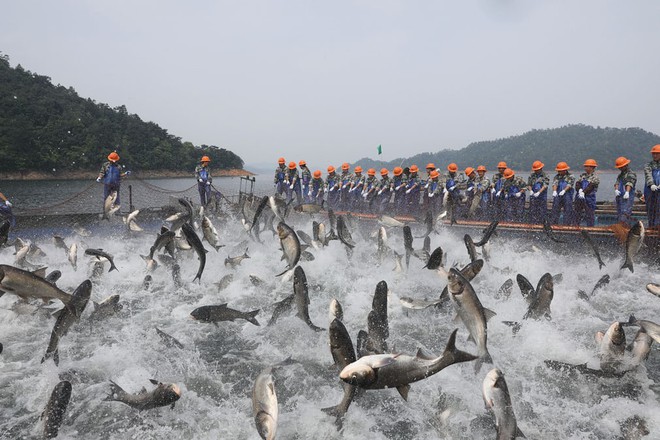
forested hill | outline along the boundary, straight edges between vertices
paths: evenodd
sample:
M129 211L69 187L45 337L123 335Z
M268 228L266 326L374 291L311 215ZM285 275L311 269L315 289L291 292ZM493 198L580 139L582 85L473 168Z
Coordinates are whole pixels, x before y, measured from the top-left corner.
M21 66L11 67L7 56L0 53L0 171L38 171L97 170L110 152L116 149L121 158L121 162L132 170L192 170L203 154L210 156L213 169L241 169L244 161L231 151L211 145L195 146L171 134L153 122L145 122L137 115L128 113L125 106L112 108L105 104L80 97L74 89L52 84L50 78L24 70Z
M596 159L601 170L614 169L614 160L621 155L632 160L631 166L635 169L641 169L651 158L649 151L653 145L660 144L660 136L637 128L603 128L577 124L552 129L534 130L521 135L490 141L475 142L460 150L442 150L435 153L423 153L407 158L400 158L389 162L375 161L367 157L355 162L365 168L374 168L416 165L423 169L430 161L445 171L448 163L456 162L461 170L468 166L485 165L488 170L495 170L498 161L506 161L508 166L515 170L529 170L533 161L540 160L546 165L546 170L554 170L558 161L566 161L573 170L581 170L585 159L590 158Z

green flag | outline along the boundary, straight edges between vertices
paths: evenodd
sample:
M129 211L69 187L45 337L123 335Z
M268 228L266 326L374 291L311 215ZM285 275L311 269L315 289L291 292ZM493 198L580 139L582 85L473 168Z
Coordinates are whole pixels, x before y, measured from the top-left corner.
M380 144L377 149L378 155L382 154L382 147Z

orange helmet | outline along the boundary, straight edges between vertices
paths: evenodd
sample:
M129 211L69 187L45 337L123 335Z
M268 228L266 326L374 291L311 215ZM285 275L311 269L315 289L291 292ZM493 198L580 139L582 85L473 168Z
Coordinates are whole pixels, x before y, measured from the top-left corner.
M615 162L615 167L618 168L622 168L627 165L631 162L630 160L622 156L623 157L618 157Z
M433 170L437 167L432 163L428 163L426 167L427 170Z
M202 159L201 157L200 162L204 163L205 162L209 162L211 161L209 157L207 156L202 156Z
M342 170L349 170L350 167L348 163L343 163L341 167Z
M386 176L390 173L389 172L386 168L382 168L380 171L381 176Z
M398 176L402 174L403 173L403 169L400 167L395 167L393 171L394 176Z
M586 166L592 167L596 167L598 166L596 161L593 159L588 159L583 163L585 164L582 166L588 167Z
M543 168L544 166L544 164L540 161L536 160L538 161L534 161L532 165L532 169L533 171L537 171Z
M290 164L288 165L289 169L295 169L296 167L296 163L292 161L293 162L288 163Z
M362 168L361 166L357 166L354 168L354 172L356 173L360 173L362 172Z
M299 162L299 166L306 166L306 162L304 160L300 160Z
M419 169L418 169L417 165L414 165L414 164L410 167L409 171L412 173L417 173Z
M107 156L108 160L116 162L120 160L120 158L116 151L114 151Z
M570 169L566 162L559 162L556 167L556 171L566 171Z
M498 169L501 168L505 168L506 170L507 166L506 162L502 161L498 163L497 167Z
M655 145L653 148L652 148L650 152L653 153L660 153L660 144Z
M433 179L438 178L440 174L437 170L436 171L435 169L431 171L430 176Z
M315 172L314 170L313 177L316 178L320 178L322 173L321 172L320 170L316 170Z
M450 163L447 168L449 172L454 172L458 171L458 167L457 164L453 163Z
M470 176L475 171L473 167L467 167L464 171L467 176Z
M369 170L368 168L367 175L372 176L374 176L376 172L375 169L371 168Z
M477 168L478 173L480 171L486 172L487 170L485 166L481 165L480 164Z
M278 159L278 163L281 164L285 164L285 158L281 157Z
M506 168L503 174L504 178L508 179L509 178L513 177L515 173L514 172L512 169L508 168Z
M327 168L328 173L331 173L335 172L335 167L331 165Z

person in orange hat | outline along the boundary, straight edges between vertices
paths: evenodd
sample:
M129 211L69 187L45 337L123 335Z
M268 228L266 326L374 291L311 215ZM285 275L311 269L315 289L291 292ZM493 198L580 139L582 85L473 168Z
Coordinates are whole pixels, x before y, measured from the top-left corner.
M379 183L376 177L376 171L373 167L367 170L367 176L365 180L361 196L364 200L363 207L366 212L373 212L374 208L374 202L377 194Z
M648 226L652 228L655 227L660 227L660 143L651 149L652 159L644 168L645 181L644 196L646 205L648 221Z
M593 159L587 159L583 165L585 172L576 180L575 187L578 191L574 201L574 210L575 224L578 225L584 220L587 226L595 226L596 193L600 182L599 177L594 173L598 163Z
M559 162L556 167L557 173L553 180L552 192L553 199L551 215L551 224L558 224L563 210L563 224L568 225L573 224L573 200L575 179L568 171L570 168L566 162Z
M116 192L115 206L120 206L120 186L122 177L130 175L130 171L123 172L122 168L119 164L120 157L116 151L112 151L107 157L108 161L103 164L97 177L96 181L104 183L104 192L103 201L105 201L112 192Z
M327 169L327 173L325 184L325 192L327 195L327 203L328 207L334 210L339 209L340 197L340 187L341 185L339 176L336 174L336 170L334 166L330 165Z
M538 160L533 162L532 167L532 172L528 178L527 185L529 189L529 222L533 224L543 224L547 215L547 190L549 186L549 178L543 170L544 164Z
M378 184L377 201L377 211L380 215L385 212L389 206L390 200L392 195L394 191L394 185L392 181L389 176L389 171L385 167L380 170L381 179Z
M500 161L497 166L498 172L495 173L491 181L491 186L490 190L492 199L491 201L490 216L492 220L503 220L505 216L504 196L502 189L505 180L504 176L504 172L508 167L505 161Z
M274 183L276 190L276 195L283 195L286 191L286 186L285 182L287 171L285 158L281 157L278 160L278 166L275 171Z
M422 184L418 174L419 172L417 165L413 164L409 169L409 174L408 179L405 185L405 200L404 204L407 208L407 212L412 216L417 216L420 206L420 193Z
M298 164L300 168L301 172L301 190L303 198L304 203L310 203L311 199L309 195L310 187L309 188L312 177L312 173L307 166L306 161L300 160Z
M292 201L294 193L296 197L296 201L298 205L302 204L302 199L300 179L298 172L296 163L292 161L288 165L288 169L286 173L285 181L288 186L287 189L287 203Z
M322 172L319 170L315 170L312 175L312 180L310 181L308 195L307 193L309 203L323 205L324 186L324 182L322 176Z
M200 200L201 206L206 206L210 202L211 194L211 189L212 179L209 167L208 166L211 160L208 156L204 155L200 160L200 164L197 165L195 169L195 177L197 181L199 196L200 194Z
M527 185L521 177L515 175L514 169L506 168L503 174L505 181L502 188L502 192L504 193L504 201L506 209L505 219L510 222L524 222L525 194L527 189Z
M12 204L3 193L0 192L0 222L8 221L11 227L15 226L16 221L11 208ZM0 246L5 245L7 237L5 233L5 235L0 236Z
M632 216L632 210L635 196L636 174L630 170L629 165L631 161L623 156L616 159L615 166L620 172L616 180L614 187L618 221L626 223L631 226L636 222Z
M477 186L476 193L481 195L480 205L475 215L476 218L484 220L488 220L488 211L491 201L491 185L490 181L486 175L487 170L484 165L479 165L476 170L477 172Z
M448 194L447 203L448 215L452 218L460 213L460 187L465 183L463 176L458 173L458 166L454 163L450 163L447 168L448 171L445 177L445 183L444 181L445 190Z
M428 196L428 188L431 181L430 173L437 168L434 163L428 163L426 167L426 172L427 174L425 179L420 182L422 186L422 210L425 214L430 208L430 200Z
M405 209L406 195L405 193L406 189L407 177L405 176L403 168L399 166L394 168L393 173L393 177L392 182L394 189L394 212L397 214L403 214Z
M349 210L359 211L361 203L361 194L364 187L365 182L366 178L362 173L362 167L357 165L354 169L354 174L348 188L349 196Z
M464 172L467 179L461 184L460 188L464 190L465 198L463 205L461 216L466 218L470 218L474 217L476 212L479 207L480 193L478 195L478 183L476 170L472 167L466 167Z
M440 172L436 168L429 173L429 179L425 193L427 194L430 212L433 219L441 212L442 208L444 189L443 182L440 180L441 176Z
M345 210L350 210L351 206L351 193L349 193L349 187L353 180L353 176L350 172L350 165L347 163L343 163L341 167L342 171L340 178L340 209Z

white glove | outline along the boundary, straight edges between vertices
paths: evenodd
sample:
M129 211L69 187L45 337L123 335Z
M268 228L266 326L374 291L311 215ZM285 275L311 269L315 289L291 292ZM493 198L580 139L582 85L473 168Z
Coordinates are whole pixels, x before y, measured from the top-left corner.
M350 188L348 192L350 193L354 191L355 188Z
M294 184L292 184L288 187L291 189L293 189L294 188Z
M398 191L400 189L401 185L400 185L396 187L395 186L395 191Z
M658 190L658 186L654 184L650 186L651 191L655 191L654 192Z
M496 197L500 197L501 195L501 190L499 190L498 192L497 190Z
M560 196L564 196L566 192L566 190L563 190L559 192L558 195Z
M312 191L309 191L308 194L309 197L312 197Z
M435 193L432 193L428 195L429 198L434 197Z
M12 207L12 204L7 200L6 199L5 203L7 207Z
M627 190L623 195L623 199L627 200L628 198L629 200L630 194Z
M383 190L382 188L381 190L379 190L377 194L380 195L382 194Z
M368 195L368 193L365 193L361 196L365 199L366 199Z
M209 186L211 185L211 182L206 182L206 185Z
M326 191L331 192L335 190L335 186L332 187L328 190L326 187Z
M131 174L131 173L130 169L128 172L127 170L124 174L127 176Z
M203 183L203 179L199 178L198 181L199 183Z
M496 190L493 188L491 188L490 192L492 193L490 194L495 194Z
M100 183L101 182L101 178L99 176L96 180L96 182Z
M443 194L446 194L448 192L446 188L443 188L442 190Z
M424 189L427 189L429 185L429 183L426 183L424 187Z
M411 192L412 188L407 190L406 189L405 193L408 194Z
M621 196L621 192L617 189L615 189L615 196Z
M557 191L555 191L557 190L553 191L552 195L553 197L557 197L558 195Z
M474 191L474 187L470 187L466 189L468 190L467 191L471 192Z
M518 198L520 198L522 196L522 192L517 192L519 193L515 193L515 197Z
M453 191L455 189L455 185L448 188L449 191Z
M536 198L538 198L540 195L540 190L539 192L536 192L532 195Z
M531 196L534 194L532 190L530 189L528 189L527 192L528 195Z

